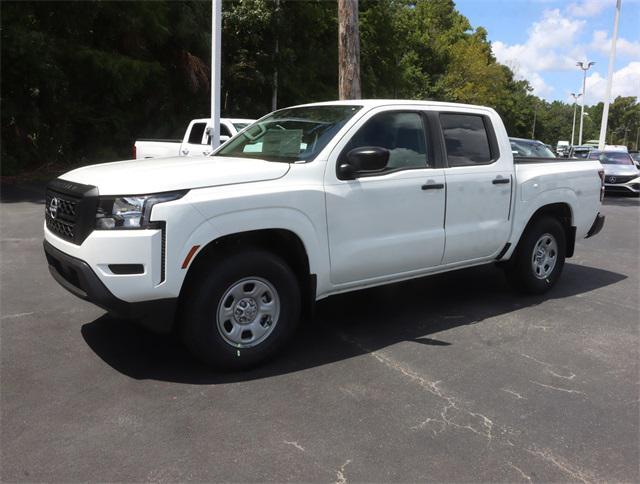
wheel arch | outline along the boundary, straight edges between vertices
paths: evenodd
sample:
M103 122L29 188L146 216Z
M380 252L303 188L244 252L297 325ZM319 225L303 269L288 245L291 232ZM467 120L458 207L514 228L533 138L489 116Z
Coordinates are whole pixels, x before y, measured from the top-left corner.
M316 274L312 273L308 252L300 236L291 230L280 228L269 228L244 231L219 236L202 247L190 263L180 291L179 302L184 299L184 295L197 280L199 275L218 259L228 254L251 249L259 249L267 251L276 255L285 261L291 268L299 282L302 296L303 315L307 316L312 314L315 301L317 280Z
M517 250L521 240L531 225L544 216L549 216L558 220L564 228L566 237L566 252L565 257L569 258L573 256L575 248L576 232L576 228L574 224L574 212L570 204L566 202L555 202L546 204L538 208L529 218L526 224L520 234L514 252Z

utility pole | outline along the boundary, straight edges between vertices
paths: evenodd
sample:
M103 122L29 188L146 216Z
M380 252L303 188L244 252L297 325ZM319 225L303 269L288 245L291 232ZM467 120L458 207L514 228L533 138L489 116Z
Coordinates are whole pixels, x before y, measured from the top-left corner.
M274 57L274 65L275 65L273 77L272 106L272 111L275 111L277 108L278 96L278 77L279 47L279 20L280 4L280 0L276 0L275 5L275 22L276 26L275 30L276 34L275 42Z
M359 38L358 15L358 0L338 0L338 18L339 26L338 30L339 64L339 80L338 91L340 99L361 99L360 74L360 55Z
M577 62L577 66L584 72L583 83L582 95L581 112L579 133L579 145L582 145L583 135L584 108L586 95L586 81L587 71L596 63L592 61L588 62Z
M538 105L536 102L534 105L534 117L533 122L531 139L535 139L535 132L537 113Z
M571 146L574 146L575 125L577 106L577 102L578 98L582 96L582 93L571 93L572 98L573 96L574 102L574 107L573 120L572 127L571 142Z
M613 72L615 60L619 20L621 8L621 0L617 0L616 5L616 10L614 20L614 26L611 49L609 58L607 82L606 92L604 102L599 140L599 150L604 150L607 127L609 108L611 93Z
M221 27L222 11L221 13L222 0L212 0L212 27L211 72L211 126L210 137L212 150L215 150L220 144L220 125L221 77L220 73L221 69Z

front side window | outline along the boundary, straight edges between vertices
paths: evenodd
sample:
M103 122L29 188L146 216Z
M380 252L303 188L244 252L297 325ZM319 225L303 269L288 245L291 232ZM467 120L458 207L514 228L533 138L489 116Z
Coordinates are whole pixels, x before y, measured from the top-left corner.
M484 117L479 115L455 114L444 113L439 116L445 141L448 163L450 167L462 166L471 166L479 164L486 164L491 163L492 158L488 134L485 126Z
M195 123L192 127L191 131L189 135L188 142L190 144L202 144L203 137L206 127L206 123Z
M360 110L362 106L348 105L326 105L284 109L275 112L250 126L244 131L222 147L215 155L242 158L257 158L270 161L291 163L297 161L309 161L314 159L345 124L350 119Z
M351 150L361 147L380 147L389 150L389 160L385 171L412 168L425 168L433 166L429 159L422 116L414 112L384 112L375 115L364 124L351 139L342 152L342 156L346 156Z

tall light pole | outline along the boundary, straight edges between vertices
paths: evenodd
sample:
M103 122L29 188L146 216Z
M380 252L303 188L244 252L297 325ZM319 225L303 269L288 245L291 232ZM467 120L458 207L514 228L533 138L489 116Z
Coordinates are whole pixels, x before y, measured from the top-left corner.
M579 133L579 141L578 145L582 145L583 135L583 127L584 109L586 93L586 81L587 71L596 63L592 61L584 62L577 62L577 66L582 70L584 74L583 79L582 100L581 107L581 113Z
M616 5L616 10L614 20L614 26L611 49L609 58L607 84L602 116L599 140L599 150L604 150L606 134L612 83L613 72L615 60L617 36L618 36L618 28L621 6L621 0L617 0Z
M211 126L210 137L212 150L214 150L220 145L220 105L221 97L220 93L221 85L221 26L222 14L221 12L222 0L212 0L212 29L211 62Z
M571 93L572 98L573 96L574 102L574 107L573 120L572 127L571 142L571 146L574 146L575 125L577 106L577 101L582 95L582 93Z

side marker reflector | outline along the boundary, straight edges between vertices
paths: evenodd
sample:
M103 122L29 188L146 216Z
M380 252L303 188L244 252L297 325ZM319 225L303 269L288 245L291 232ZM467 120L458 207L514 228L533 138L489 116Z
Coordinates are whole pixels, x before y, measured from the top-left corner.
M183 262L182 267L182 269L186 269L191 261L191 260L200 247L199 245L194 245L189 251Z

